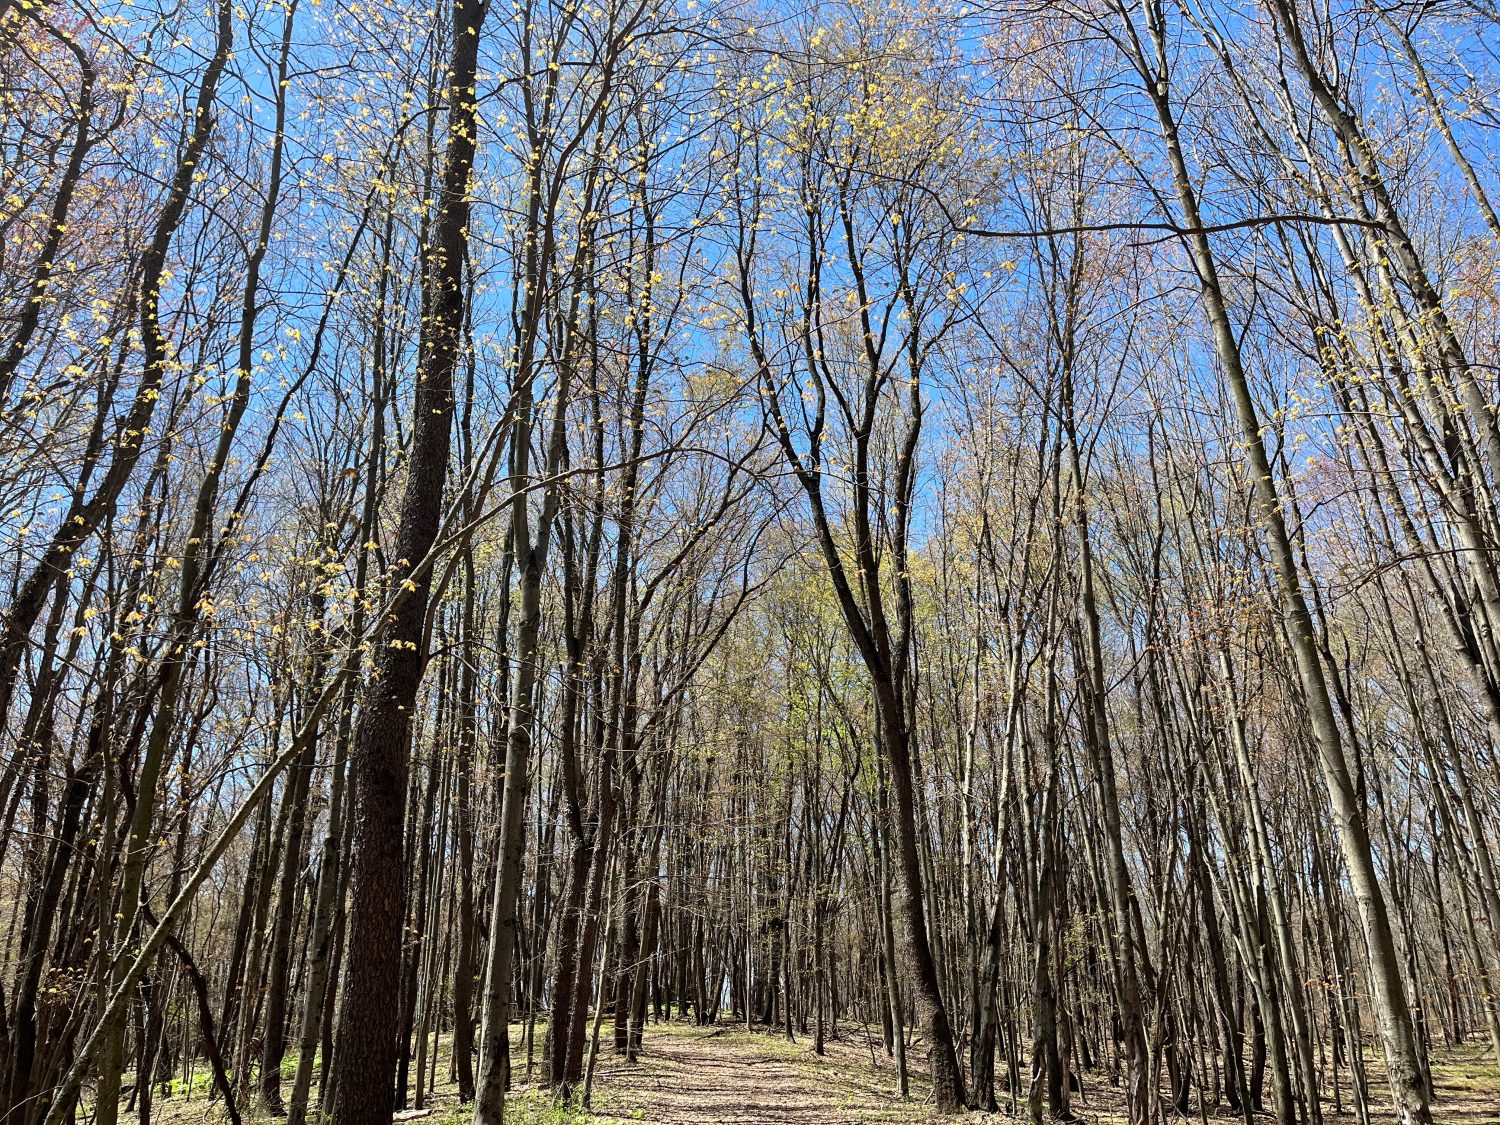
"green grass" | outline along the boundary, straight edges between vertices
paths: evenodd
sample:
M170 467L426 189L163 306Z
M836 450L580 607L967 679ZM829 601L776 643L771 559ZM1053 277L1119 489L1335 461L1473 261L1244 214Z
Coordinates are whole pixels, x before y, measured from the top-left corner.
M523 1125L592 1125L599 1120L595 1115L576 1106L560 1104L542 1091L529 1090L511 1093L506 1100L506 1116L508 1121ZM454 1107L419 1120L432 1125L470 1125L473 1119L473 1107L468 1105Z

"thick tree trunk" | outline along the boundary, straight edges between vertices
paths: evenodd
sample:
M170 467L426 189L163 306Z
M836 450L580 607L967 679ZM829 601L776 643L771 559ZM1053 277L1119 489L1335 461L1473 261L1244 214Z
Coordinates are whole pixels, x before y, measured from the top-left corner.
M414 397L407 480L394 549L397 583L410 583L409 594L378 634L374 669L355 730L350 767L351 813L355 841L351 864L346 976L332 1070L334 1120L343 1125L389 1125L393 1109L399 1011L395 981L399 979L404 915L403 824L413 715L425 663L424 630L431 579L429 554L437 538L449 458L456 369L462 355L465 308L463 277L469 234L469 190L477 137L477 74L480 31L488 2L454 0L452 20L447 149L440 204L427 259L423 358Z

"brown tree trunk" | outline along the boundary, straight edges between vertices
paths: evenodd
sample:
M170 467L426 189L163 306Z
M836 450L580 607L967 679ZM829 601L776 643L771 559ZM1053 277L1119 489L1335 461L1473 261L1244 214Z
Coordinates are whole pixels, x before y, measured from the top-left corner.
M389 1125L394 1106L399 1010L395 983L400 976L404 914L403 825L413 715L426 657L424 630L431 579L430 553L437 538L448 468L456 370L462 354L466 302L463 281L471 211L469 192L477 139L477 75L480 32L487 0L455 0L452 10L447 149L439 209L426 262L422 359L413 404L407 480L392 558L396 560L395 583L410 583L410 593L379 632L375 647L375 665L355 729L350 766L351 815L353 831L346 973L333 1066L333 1118L342 1125Z

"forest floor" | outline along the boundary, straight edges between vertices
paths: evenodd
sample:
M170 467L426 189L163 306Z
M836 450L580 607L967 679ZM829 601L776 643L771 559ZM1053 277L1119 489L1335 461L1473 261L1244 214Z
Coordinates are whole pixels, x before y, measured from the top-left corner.
M842 1040L828 1042L826 1056L814 1055L810 1038L791 1043L777 1033L662 1025L647 1030L646 1052L636 1065L601 1054L592 1114L560 1119L583 1125L620 1125L635 1121L680 1125L905 1125L970 1120L998 1121L1010 1118L1007 1113L941 1117L931 1109L927 1079L915 1059L922 1054L919 1044L912 1050L911 1098L903 1100L897 1095L895 1069L875 1037L873 1043L862 1029L845 1029ZM1500 1069L1478 1047L1441 1052L1435 1059L1435 1125L1500 1125ZM1081 1125L1116 1125L1125 1121L1122 1095L1096 1080L1083 1098L1075 1094L1072 1107ZM1395 1117L1384 1103L1384 1073L1371 1073L1372 1123L1388 1123ZM1357 1121L1346 1089L1343 1116L1335 1116L1331 1102L1324 1108L1327 1121ZM527 1122L549 1123L544 1111ZM1181 1119L1186 1124L1200 1120L1196 1113ZM1025 1118L1023 1094L1016 1109ZM1002 1109L1009 1107L1006 1094L1001 1094ZM1221 1121L1241 1120L1227 1115Z
M941 1121L1000 1121L1009 1115L967 1114L954 1119L936 1116L928 1102L928 1083L916 1062L921 1045L912 1049L911 1098L897 1097L894 1065L862 1028L845 1028L842 1040L829 1042L826 1056L814 1055L809 1037L791 1043L779 1034L728 1027L706 1028L670 1023L647 1027L644 1054L635 1064L601 1050L595 1080L592 1112L558 1106L541 1086L519 1080L507 1103L507 1121L517 1125L625 1125L642 1121L659 1125L915 1125ZM1478 1046L1439 1051L1435 1059L1435 1125L1500 1125L1500 1069ZM223 1121L218 1106L201 1094L158 1101L158 1125L198 1125ZM1118 1125L1124 1121L1119 1094L1096 1082L1083 1098L1075 1094L1072 1106L1081 1125ZM468 1125L472 1112L458 1104L455 1086L442 1080L426 1111L397 1116L424 1125ZM1371 1073L1372 1125L1388 1125L1394 1119L1384 1101L1383 1074ZM1330 1098L1324 1109L1326 1122L1357 1122L1346 1088L1343 1115L1335 1115ZM439 1055L438 1075L447 1075L447 1049ZM1209 1115L1211 1120L1230 1123L1239 1117ZM1180 1120L1186 1125L1201 1120L1196 1112ZM246 1124L261 1120L246 1106Z

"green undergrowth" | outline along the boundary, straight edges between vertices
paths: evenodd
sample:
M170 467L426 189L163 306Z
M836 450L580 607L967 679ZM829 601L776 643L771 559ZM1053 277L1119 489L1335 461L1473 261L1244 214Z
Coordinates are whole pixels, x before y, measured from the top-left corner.
M560 1104L543 1090L527 1090L510 1093L506 1101L506 1120L515 1125L597 1125L602 1119L595 1114L578 1106ZM473 1118L472 1104L452 1107L417 1120L413 1125L471 1125Z

